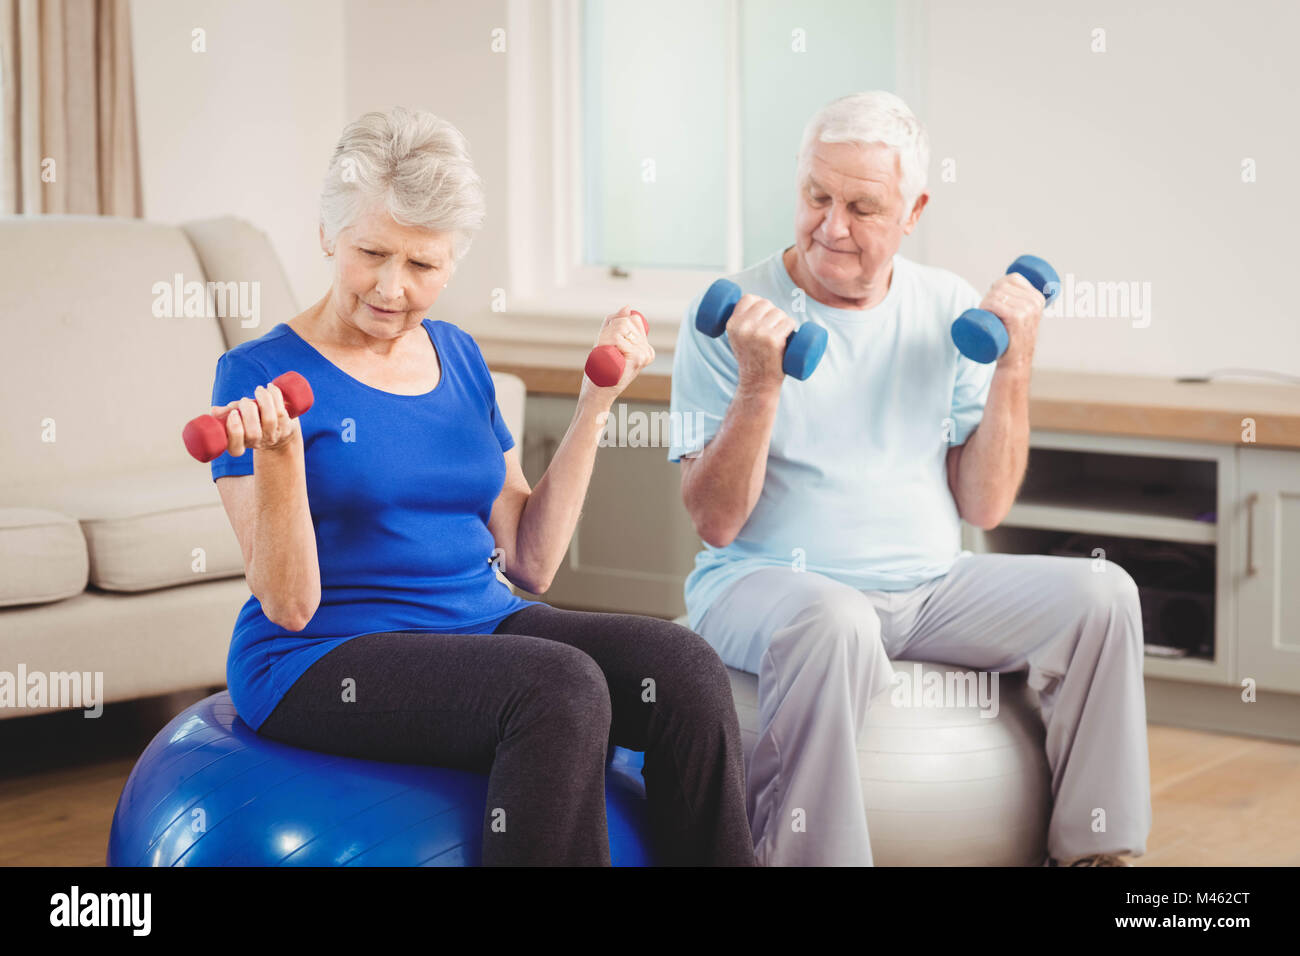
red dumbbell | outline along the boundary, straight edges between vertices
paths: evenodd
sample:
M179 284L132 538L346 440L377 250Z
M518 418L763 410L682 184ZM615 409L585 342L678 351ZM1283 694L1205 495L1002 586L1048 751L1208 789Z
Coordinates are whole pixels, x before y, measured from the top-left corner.
M214 414L201 415L188 422L183 431L183 441L191 456L202 462L210 462L228 450L228 436L225 424L227 418L234 409L228 408ZM306 379L298 372L288 371L275 378L272 383L282 391L286 409L291 418L297 418L311 408L314 398L312 390Z
M625 355L614 345L604 345L594 348L588 358L584 369L587 376L599 387L609 387L617 384L622 377L625 367ZM648 336L648 323L642 314L632 309L631 314L639 318Z

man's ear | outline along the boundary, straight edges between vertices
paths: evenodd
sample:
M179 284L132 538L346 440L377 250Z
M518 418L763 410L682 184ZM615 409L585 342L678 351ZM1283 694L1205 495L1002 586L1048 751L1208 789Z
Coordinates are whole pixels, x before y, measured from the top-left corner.
M922 211L928 202L929 196L928 192L924 192L917 197L909 216L903 225L903 231L905 235L910 235L919 220Z

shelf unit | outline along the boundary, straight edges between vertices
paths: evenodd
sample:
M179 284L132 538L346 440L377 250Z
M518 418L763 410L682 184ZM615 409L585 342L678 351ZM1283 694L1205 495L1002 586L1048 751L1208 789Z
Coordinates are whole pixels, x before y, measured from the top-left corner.
M990 532L963 524L963 546L973 552L1045 553L1043 545L1069 535L1075 545L1092 537L1107 558L1116 552L1104 546L1117 540L1131 543L1135 551L1156 542L1169 542L1194 555L1208 555L1213 564L1212 579L1203 586L1202 598L1213 607L1211 656L1174 658L1146 655L1143 669L1148 676L1198 682L1228 683L1236 672L1235 642L1231 640L1236 613L1232 575L1235 552L1230 523L1224 520L1237 500L1235 447L1223 445L1034 430L1024 484L1007 518ZM1126 567L1144 590L1145 585L1133 568Z
M1165 545L1198 551L1212 561L1202 593L1212 604L1212 643L1206 658L1144 658L1149 718L1159 723L1300 741L1300 451L1300 447L1263 447L1245 443L1038 429L1032 431L1029 466L1016 503L1003 523L988 533L963 524L961 546L973 552L1049 553L1067 536L1124 539L1154 548ZM668 462L663 447L604 449L599 455L569 553L544 599L559 606L676 618L684 612L683 585L701 545L681 500L679 465ZM523 457L525 475L535 487L573 419L572 396L529 394ZM629 412L667 413L667 402L628 400ZM1258 688L1258 698L1245 706L1243 683Z

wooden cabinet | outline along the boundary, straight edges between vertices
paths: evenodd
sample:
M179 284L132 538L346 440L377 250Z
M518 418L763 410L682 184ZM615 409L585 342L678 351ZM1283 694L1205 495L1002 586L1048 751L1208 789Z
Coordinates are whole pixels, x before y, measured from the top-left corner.
M1017 501L1004 523L988 532L962 525L962 548L1023 553L1060 553L1117 541L1140 544L1146 555L1181 552L1198 565L1197 576L1145 591L1143 606L1147 652L1144 663L1148 719L1157 723L1300 741L1300 387L1228 381L1184 382L1162 377L1035 370L1030 396L1031 444L1029 470ZM541 598L558 606L675 618L684 612L683 585L702 546L680 499L680 465L667 462L667 445L600 449L581 519L552 588ZM539 481L571 422L583 362L590 347L585 332L572 341L520 342L510 338L480 337L491 368L520 375L529 389L523 460L529 482ZM628 412L667 415L672 354L665 348L626 392ZM1261 691L1255 703L1243 707L1240 682L1249 677ZM1247 421L1256 444L1243 442Z
M1237 681L1252 677L1259 689L1300 693L1300 452L1242 446L1236 451L1240 493L1235 511L1234 534L1240 556L1232 570L1237 600Z
M616 403L613 415L641 416L646 427L644 440L660 443L638 447L604 447L599 449L583 511L568 550L568 556L542 600L557 606L674 618L685 612L683 586L702 544L681 501L679 464L667 461L667 404L631 401ZM575 400L561 396L529 396L522 466L530 485L536 486L561 442L575 413Z
M1128 570L1138 584L1144 604L1145 674L1168 679L1225 685L1233 682L1235 669L1235 595L1232 574L1234 547L1232 513L1238 499L1235 449L1217 444L1036 430L1031 433L1029 464L1016 502L1002 524L989 531L965 527L964 546L975 552L1066 554L1108 558Z
M1152 550L1195 555L1208 570L1199 585L1144 589L1144 610L1150 616L1145 674L1151 678L1234 687L1250 676L1260 689L1300 695L1300 452L1191 441L1037 430L1032 434L1029 468L1017 502L1001 526L988 532L963 525L962 546L974 552L1061 553L1068 545L1095 556L1093 542L1129 542ZM680 498L680 465L668 462L666 443L643 447L606 447L599 450L584 509L566 561L543 599L558 606L675 618L684 612L683 586L702 544ZM539 481L570 425L574 399L556 395L531 395L528 400L523 470L532 485ZM626 414L667 417L667 404L629 400ZM1204 632L1206 644L1184 639L1178 627ZM1191 647L1181 656L1169 656L1181 643ZM1165 606L1182 608L1182 614L1162 615Z

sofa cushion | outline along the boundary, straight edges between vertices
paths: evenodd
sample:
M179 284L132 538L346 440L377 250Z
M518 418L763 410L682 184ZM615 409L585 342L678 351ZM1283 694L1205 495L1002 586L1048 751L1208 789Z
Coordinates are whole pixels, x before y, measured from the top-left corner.
M0 218L0 333L5 349L4 378L6 427L0 430L0 486L42 481L52 485L72 478L119 471L128 462L141 469L184 464L188 459L179 435L187 420L208 410L217 359L226 348L217 318L184 314L186 301L173 302L176 281L202 289L205 277L187 235L178 227L122 218L55 216Z
M61 600L83 592L88 576L88 554L85 540L77 520L67 515L46 509L34 508L0 507L0 606L45 603Z
M0 670L15 672L21 663L30 674L68 672L102 674L102 700L104 704L225 683L227 653L238 612L250 596L244 578L228 578L192 586L165 588L144 594L123 594L90 589L65 600L45 605L0 609ZM43 713L48 709L29 709L27 695L17 695L14 707L0 706L0 720Z
M228 348L259 337L280 322L287 321L299 311L282 264L267 234L250 223L234 217L225 217L185 222L180 225L197 254L207 281L224 284L235 283L251 283L256 285L258 312L256 320L231 309L218 310L218 319Z
M177 468L159 468L88 478L68 478L56 483L5 487L0 495L5 505L53 509L79 520L89 558L89 583L105 590L131 592L244 574L242 553L208 469L196 462Z

